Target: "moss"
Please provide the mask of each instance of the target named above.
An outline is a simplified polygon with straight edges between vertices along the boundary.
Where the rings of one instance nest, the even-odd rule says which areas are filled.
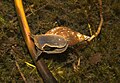
[[[75,46],[71,47],[70,46],[66,52],[61,54],[47,55],[46,54],[42,55],[42,57],[45,61],[49,68],[51,70],[58,82],[70,83],[91,82],[97,82],[95,83],[101,82],[116,83],[120,81],[120,63],[119,65],[120,59],[120,51],[119,53],[120,45],[120,40],[119,36],[120,30],[120,25],[119,6],[120,4],[118,0],[103,0],[103,11],[104,21],[103,25],[102,30],[99,36],[92,41],[89,45],[85,46],[81,43]],[[30,1],[24,0],[26,1],[23,1],[29,25],[33,34],[39,34],[44,33],[53,27],[61,25],[62,26],[66,26],[71,28],[84,34],[88,34],[89,36],[88,24],[90,24],[93,32],[94,33],[97,29],[99,22],[100,18],[99,17],[98,2],[95,0],[87,0],[83,1],[75,0],[46,0],[48,1],[40,0],[34,0]],[[36,71],[31,72],[33,68],[29,67],[24,63],[25,61],[29,62],[34,65],[32,61],[22,36],[17,18],[16,12],[14,6],[14,2],[10,0],[6,1],[7,0],[3,0],[0,4],[0,66],[0,78],[1,82],[17,82],[19,83],[24,82],[19,73],[16,67],[15,62],[14,56],[16,56],[17,60],[22,72],[27,80],[29,83],[29,81],[34,82],[41,82],[41,79]],[[94,55],[98,53],[102,54],[101,55],[101,60],[97,61],[97,63],[95,63],[91,64],[91,60],[88,60]],[[75,70],[73,64],[77,64],[79,57],[80,59],[80,64],[77,68],[79,68]],[[33,4],[35,6],[32,6],[30,11],[29,6]],[[15,50],[11,48],[14,46]],[[54,24],[58,22],[60,24]]]

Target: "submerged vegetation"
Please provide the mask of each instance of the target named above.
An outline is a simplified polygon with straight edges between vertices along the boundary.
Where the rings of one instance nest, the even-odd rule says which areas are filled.
[[[118,83],[120,80],[120,40],[119,36],[120,30],[120,1],[118,0],[103,0],[103,15],[104,21],[100,35],[92,41],[87,45],[84,44],[86,43],[80,43],[74,46],[68,48],[64,53],[58,54],[48,55],[44,53],[39,57],[43,59],[54,76],[58,81],[59,82],[69,83],[98,82],[96,83],[101,82]],[[90,35],[95,33],[99,24],[100,19],[99,14],[99,7],[98,0],[43,0],[23,0],[23,3],[26,14],[27,19],[32,33],[35,34],[43,34],[54,27],[59,26],[66,26],[83,34]],[[29,53],[22,35],[16,13],[13,0],[2,0],[0,3],[0,82],[4,83],[5,82],[19,82],[17,83],[25,82],[21,76],[20,72],[24,75],[25,78],[28,83],[41,82],[42,82],[42,80],[39,76],[32,60]],[[16,61],[19,66],[21,71],[19,71],[18,67],[16,65]],[[91,28],[92,33],[90,34],[89,32],[89,28]],[[30,62],[28,63],[26,65],[26,62]]]

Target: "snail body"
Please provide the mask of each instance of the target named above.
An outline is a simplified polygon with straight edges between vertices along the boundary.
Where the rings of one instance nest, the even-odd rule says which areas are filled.
[[[68,45],[66,39],[59,35],[55,35],[49,34],[50,35],[47,34],[43,35],[45,34],[38,35],[34,35],[32,34],[30,35],[31,37],[34,41],[34,42],[37,47],[38,48],[42,51],[49,54],[54,53],[61,53],[65,51],[67,49]],[[54,50],[47,50],[43,49],[46,47],[55,48]]]
[[[89,36],[84,35],[69,28],[65,27],[56,27],[52,29],[45,33],[45,35],[49,35],[50,34],[55,35],[59,35],[66,39],[68,43],[69,46],[77,44],[79,42],[85,41],[86,40],[90,38]]]

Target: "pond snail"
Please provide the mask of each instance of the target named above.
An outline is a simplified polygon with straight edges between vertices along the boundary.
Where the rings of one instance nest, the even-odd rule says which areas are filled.
[[[82,34],[78,32],[72,30],[72,29],[65,27],[56,27],[48,31],[44,34],[38,35],[34,35],[32,34],[31,36],[33,39],[36,46],[41,50],[46,53],[51,54],[52,52],[52,54],[56,53],[60,53],[64,52],[67,48],[69,46],[71,46],[77,44],[79,42],[85,41],[86,40],[90,38],[91,37]],[[47,46],[52,48],[56,48],[53,50],[46,50],[43,48]]]

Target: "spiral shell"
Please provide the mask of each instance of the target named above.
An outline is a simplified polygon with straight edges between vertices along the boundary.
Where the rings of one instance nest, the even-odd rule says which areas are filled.
[[[46,35],[50,34],[59,35],[63,37],[67,40],[69,46],[70,45],[74,45],[78,43],[79,42],[85,41],[86,40],[90,38],[90,37],[82,34],[78,32],[72,30],[72,29],[65,27],[56,27],[52,29],[45,33]]]

